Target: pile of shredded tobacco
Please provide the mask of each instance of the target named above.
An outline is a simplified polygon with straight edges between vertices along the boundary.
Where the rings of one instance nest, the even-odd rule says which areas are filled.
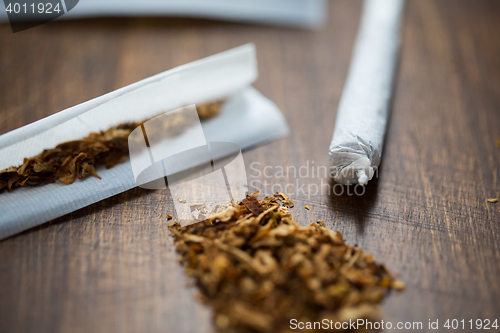
[[[15,188],[41,185],[47,183],[53,183],[58,180],[65,184],[72,184],[76,178],[81,180],[90,175],[101,178],[95,171],[95,167],[103,165],[108,169],[127,159],[129,153],[128,148],[128,135],[136,128],[145,122],[133,122],[119,125],[97,133],[92,133],[83,139],[61,143],[54,148],[45,150],[35,157],[25,158],[22,165],[5,169],[0,171],[0,194],[6,189],[10,192]],[[223,101],[217,101],[196,106],[201,119],[209,118],[218,114]],[[171,132],[183,130],[182,119],[176,119],[175,124],[171,124]]]
[[[177,221],[168,225],[187,275],[193,277],[200,291],[202,300],[213,308],[215,325],[220,332],[281,332],[290,331],[290,320],[295,319],[300,322],[320,322],[325,319],[332,323],[359,319],[380,320],[379,304],[391,289],[404,289],[404,284],[394,278],[385,266],[375,262],[373,256],[346,244],[340,232],[328,229],[322,220],[303,227],[294,220],[288,209],[279,202],[286,199],[280,194],[259,201],[257,192],[243,200],[240,204],[232,204],[229,209],[202,222],[182,227]]]

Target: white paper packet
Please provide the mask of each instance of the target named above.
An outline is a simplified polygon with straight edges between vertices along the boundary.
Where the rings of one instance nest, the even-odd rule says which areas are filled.
[[[399,32],[404,0],[365,0],[361,22],[345,86],[339,104],[333,137],[329,148],[330,162],[330,170],[334,180],[342,184],[365,184],[372,179],[375,170],[380,164],[385,133],[389,115],[389,110],[399,43]]]
[[[63,7],[68,11],[61,18],[68,19],[113,16],[166,16],[193,17],[264,24],[282,25],[309,28],[319,27],[326,19],[327,0],[81,0],[74,8],[68,7],[69,2]],[[0,10],[0,21],[8,21],[7,13]]]
[[[70,108],[0,136],[0,170],[22,164],[23,158],[33,156],[60,143],[85,137],[90,133],[106,129],[128,121],[141,121],[180,107],[227,97],[219,115],[201,123],[207,140],[211,142],[232,142],[244,149],[282,137],[290,133],[285,119],[276,106],[251,86],[258,76],[254,44],[247,44],[167,71]],[[132,188],[136,186],[130,163],[126,161],[109,169],[102,167],[96,169],[102,180],[90,176],[66,186],[60,182],[29,188],[17,188],[10,193],[0,193],[0,239],[7,237]]]

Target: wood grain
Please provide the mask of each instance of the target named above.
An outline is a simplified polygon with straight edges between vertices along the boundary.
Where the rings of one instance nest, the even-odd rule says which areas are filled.
[[[500,318],[500,203],[486,203],[486,199],[499,195],[500,148],[495,145],[500,135],[500,3],[496,1],[409,0],[405,13],[401,58],[382,166],[378,178],[370,183],[363,196],[294,194],[294,215],[301,224],[323,218],[331,228],[341,231],[350,244],[357,243],[397,273],[408,285],[406,292],[391,295],[384,303],[385,321],[422,321],[426,332],[428,320]],[[279,106],[293,130],[289,138],[244,153],[250,180],[265,180],[252,169],[273,166],[327,165],[327,150],[359,20],[361,1],[330,1],[330,18],[324,29],[313,31],[185,19],[101,19],[53,22],[14,35],[7,25],[0,26],[0,133],[4,133],[58,111],[175,66],[249,42],[257,45],[260,77],[255,86]],[[0,332],[212,332],[210,310],[199,304],[178,263],[167,230],[166,214],[174,210],[169,192],[135,189],[85,208],[57,220],[0,242]],[[271,184],[332,185],[326,176],[292,177],[270,178]]]

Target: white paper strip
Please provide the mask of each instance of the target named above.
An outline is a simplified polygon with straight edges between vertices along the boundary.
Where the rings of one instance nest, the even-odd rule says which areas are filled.
[[[164,16],[193,17],[266,24],[287,25],[300,27],[313,28],[320,26],[326,20],[326,0],[80,0],[76,7],[61,17],[69,19],[105,16]],[[7,14],[4,10],[0,10],[0,21],[8,21]]]
[[[342,184],[365,184],[374,176],[374,168],[378,167],[380,163],[386,127],[388,119],[393,82],[399,44],[399,32],[404,0],[365,0],[361,22],[348,75],[338,109],[333,138],[329,148],[331,174],[336,181]]]
[[[289,130],[284,118],[276,106],[249,85],[258,77],[253,44],[248,44],[165,72],[63,111],[16,130],[0,136],[0,169],[21,164],[24,157],[33,156],[62,142],[84,137],[91,132],[102,130],[126,121],[140,121],[179,107],[229,96],[219,115],[201,123],[208,142],[232,142],[244,149],[273,140],[288,134]],[[19,188],[10,193],[0,193],[0,239],[4,238],[132,188],[136,186],[129,161],[109,169],[101,168],[96,169],[102,180],[90,176],[82,181],[77,179],[72,185],[64,185],[59,182],[34,188]]]

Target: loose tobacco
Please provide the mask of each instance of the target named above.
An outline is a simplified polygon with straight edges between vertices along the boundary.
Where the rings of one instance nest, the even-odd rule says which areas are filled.
[[[380,320],[379,304],[390,289],[402,289],[405,285],[395,279],[384,265],[375,263],[373,256],[346,244],[340,232],[329,230],[322,220],[304,227],[298,224],[281,201],[289,201],[282,193],[257,201],[258,192],[248,197],[239,204],[232,204],[229,209],[202,222],[183,227],[177,222],[169,224],[177,251],[188,275],[193,277],[201,292],[202,300],[214,309],[214,321],[220,332],[289,332],[291,318],[304,322],[326,320],[336,322],[360,319]]]
[[[25,158],[22,165],[5,169],[0,171],[0,194],[6,189],[9,193],[14,189],[20,187],[37,186],[47,183],[53,183],[58,180],[65,184],[72,184],[76,178],[83,179],[89,175],[101,178],[95,171],[96,166],[103,165],[108,169],[127,159],[128,155],[128,135],[136,128],[146,121],[142,122],[133,122],[119,125],[97,133],[92,133],[83,139],[62,143],[51,149],[45,150],[35,157]],[[223,101],[217,101],[196,106],[201,119],[209,118],[218,114]],[[174,135],[185,128],[186,122],[190,120],[182,119],[182,114],[177,117],[173,117],[169,128],[165,128],[157,135],[164,135],[168,133]]]

